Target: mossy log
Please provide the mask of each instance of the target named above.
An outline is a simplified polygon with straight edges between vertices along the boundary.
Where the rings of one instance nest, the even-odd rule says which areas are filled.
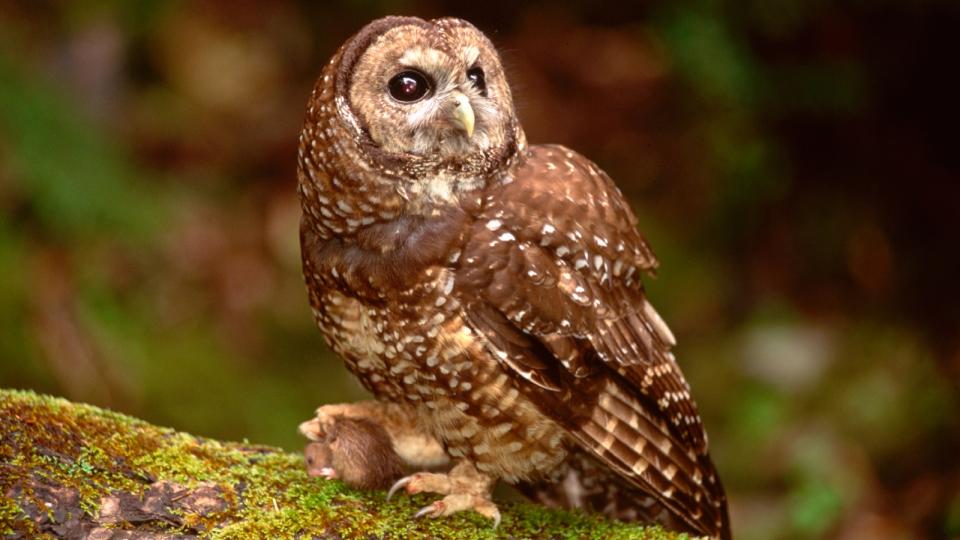
[[[400,496],[387,503],[383,491],[363,492],[349,489],[340,482],[308,477],[302,456],[266,446],[215,441],[159,427],[111,411],[27,392],[0,389],[0,533],[5,539],[40,538],[134,539],[259,538],[442,538],[459,539],[504,538],[563,538],[660,539],[687,538],[656,528],[617,523],[580,513],[550,510],[526,503],[502,503],[503,523],[494,531],[489,521],[471,512],[437,520],[411,520],[417,509],[433,499],[431,495]]]

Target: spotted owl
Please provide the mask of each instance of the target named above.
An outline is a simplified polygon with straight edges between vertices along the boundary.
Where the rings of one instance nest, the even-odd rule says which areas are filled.
[[[329,345],[380,403],[401,409],[412,427],[436,439],[454,467],[447,473],[418,473],[400,480],[396,487],[445,495],[419,515],[439,516],[471,509],[499,521],[489,490],[502,479],[543,504],[590,509],[621,519],[657,522],[674,529],[723,538],[730,538],[725,494],[709,455],[706,435],[688,386],[673,355],[674,336],[645,296],[640,276],[654,271],[658,262],[640,233],[633,212],[612,180],[590,160],[560,145],[529,145],[516,114],[503,66],[492,43],[470,23],[452,17],[429,21],[407,17],[385,17],[369,24],[343,44],[325,67],[313,90],[299,143],[298,188],[302,208],[301,241],[304,275],[315,318]]]

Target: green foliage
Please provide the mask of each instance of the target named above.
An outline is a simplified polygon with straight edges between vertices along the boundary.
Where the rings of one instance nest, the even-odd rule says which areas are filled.
[[[59,241],[88,241],[105,232],[133,241],[140,240],[159,223],[161,207],[146,178],[131,182],[137,175],[119,154],[119,150],[105,138],[94,124],[83,119],[65,98],[20,72],[4,55],[0,53],[0,133],[4,133],[8,145],[9,177],[17,180],[16,185],[7,187],[19,191],[33,202],[37,217]]]
[[[733,102],[746,106],[756,99],[757,87],[757,69],[744,45],[729,27],[715,3],[700,2],[690,6],[671,6],[663,16],[661,27],[681,74],[694,83],[692,87],[708,96],[727,102]]]

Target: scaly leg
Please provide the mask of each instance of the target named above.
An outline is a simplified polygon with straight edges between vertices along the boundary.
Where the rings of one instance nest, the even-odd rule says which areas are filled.
[[[404,488],[406,492],[411,494],[425,492],[443,494],[445,497],[419,510],[414,517],[440,517],[467,510],[473,510],[486,517],[494,520],[494,529],[499,525],[501,517],[498,509],[491,499],[491,492],[496,480],[481,473],[470,462],[462,461],[446,474],[422,472],[405,477],[394,484],[388,493],[388,500],[397,490]]]
[[[322,441],[337,417],[354,418],[366,418],[380,425],[387,431],[395,450],[403,462],[412,468],[424,468],[431,469],[444,466],[450,462],[441,443],[418,424],[419,415],[416,410],[403,405],[376,401],[365,401],[361,402],[324,405],[318,408],[315,417],[300,424],[299,431],[310,440]]]

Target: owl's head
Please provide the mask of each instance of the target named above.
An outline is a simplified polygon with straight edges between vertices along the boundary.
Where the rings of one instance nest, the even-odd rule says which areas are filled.
[[[517,146],[517,125],[510,91],[499,56],[490,41],[470,23],[459,19],[447,18],[430,21],[409,17],[387,17],[368,24],[342,47],[337,68],[331,80],[339,114],[366,144],[366,149],[380,158],[419,164],[423,168],[424,162],[464,173],[480,173]]]
[[[510,91],[499,57],[489,40],[468,22],[450,18],[429,21],[408,17],[387,17],[368,24],[344,44],[325,67],[309,100],[307,116],[300,138],[298,175],[301,200],[308,223],[326,237],[345,237],[376,223],[387,223],[403,215],[438,215],[469,203],[473,208],[480,204],[478,189],[504,174],[527,145],[514,110]]]
[[[349,80],[345,89],[348,102],[373,142],[387,152],[453,158],[487,150],[503,144],[511,127],[513,108],[511,96],[498,55],[489,40],[472,25],[462,20],[448,18],[430,22],[412,18],[389,18],[370,24],[352,42],[356,59],[349,71]]]

